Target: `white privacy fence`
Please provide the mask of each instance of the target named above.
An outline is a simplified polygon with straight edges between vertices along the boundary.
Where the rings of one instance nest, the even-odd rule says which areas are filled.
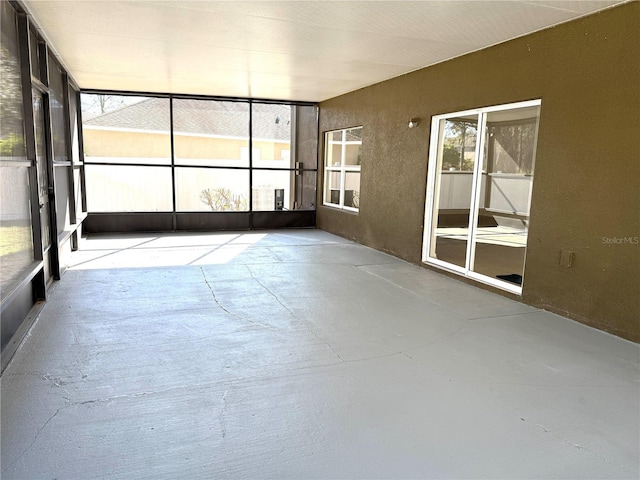
[[[480,199],[480,208],[501,213],[524,215],[529,215],[530,200],[533,176],[496,173],[483,173],[482,178]],[[472,192],[473,172],[447,171],[441,172],[440,185],[439,210],[460,209],[468,209]]]

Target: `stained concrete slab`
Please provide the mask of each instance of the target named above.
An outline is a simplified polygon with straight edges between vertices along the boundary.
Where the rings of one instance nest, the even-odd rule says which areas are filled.
[[[277,232],[101,236],[84,239],[69,271],[52,291],[48,303],[1,378],[1,478],[507,478],[638,478],[640,474],[640,346],[410,264],[319,230]]]

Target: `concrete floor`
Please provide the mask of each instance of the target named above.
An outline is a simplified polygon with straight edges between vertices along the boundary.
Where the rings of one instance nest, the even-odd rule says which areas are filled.
[[[72,257],[73,266],[54,289],[37,322],[2,377],[2,478],[121,478],[236,478],[508,478],[639,478],[640,346],[565,319],[498,296],[318,230],[249,233],[148,235],[88,238]]]

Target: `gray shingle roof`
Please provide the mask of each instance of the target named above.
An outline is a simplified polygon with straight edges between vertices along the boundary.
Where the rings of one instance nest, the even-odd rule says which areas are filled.
[[[174,99],[174,131],[178,133],[214,135],[236,137],[248,137],[249,129],[249,104],[244,102],[196,100],[187,99]],[[149,98],[138,103],[126,106],[84,121],[86,126],[161,131],[168,131],[170,127],[169,100],[165,98]],[[290,105],[253,103],[253,135],[257,138],[287,141],[290,139],[291,125],[291,109]]]

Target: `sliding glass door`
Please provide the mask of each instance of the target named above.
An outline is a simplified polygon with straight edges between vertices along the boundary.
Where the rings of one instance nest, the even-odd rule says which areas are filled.
[[[437,116],[433,118],[432,126],[423,251],[423,261],[515,293],[521,293],[523,280],[535,155],[540,104],[539,100],[515,104],[491,107]]]

